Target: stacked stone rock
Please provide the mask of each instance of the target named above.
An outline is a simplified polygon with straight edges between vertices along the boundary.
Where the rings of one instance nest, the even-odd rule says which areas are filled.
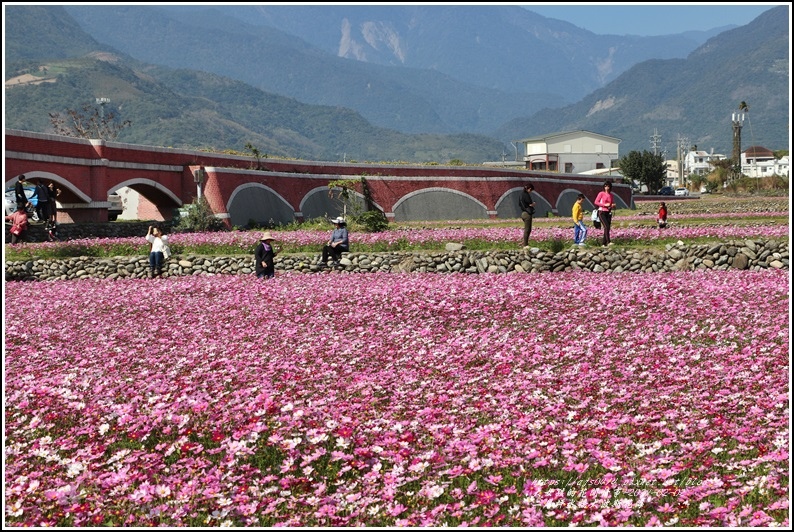
[[[329,271],[340,273],[405,272],[426,272],[442,274],[530,273],[586,270],[596,272],[657,272],[738,269],[742,270],[789,269],[789,244],[784,241],[749,239],[705,244],[689,245],[682,242],[667,245],[664,249],[598,248],[571,248],[555,253],[538,249],[501,251],[469,251],[459,244],[449,244],[444,252],[402,252],[348,253],[344,255],[339,266]],[[6,281],[46,281],[91,278],[112,279],[148,277],[148,259],[142,256],[101,258],[79,257],[51,260],[10,261],[5,264]],[[249,255],[223,256],[175,255],[168,260],[163,277],[228,274],[235,275],[253,275],[253,258]],[[276,257],[276,272],[319,273],[320,254],[283,254]]]

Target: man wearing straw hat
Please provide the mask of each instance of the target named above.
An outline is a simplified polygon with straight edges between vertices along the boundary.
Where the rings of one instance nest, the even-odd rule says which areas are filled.
[[[273,243],[274,239],[269,231],[265,231],[260,237],[260,241],[255,250],[255,269],[257,278],[263,278],[270,279],[274,277],[275,273],[275,267],[274,260],[276,253]]]

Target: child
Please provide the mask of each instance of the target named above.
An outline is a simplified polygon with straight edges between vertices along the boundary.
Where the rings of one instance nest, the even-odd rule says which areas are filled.
[[[577,199],[572,208],[572,217],[574,224],[574,244],[580,246],[585,246],[584,241],[587,235],[587,228],[584,224],[583,219],[583,208],[584,194],[578,194]]]
[[[665,202],[661,202],[657,218],[658,226],[661,229],[666,227],[667,219],[667,210]]]
[[[47,233],[47,237],[50,242],[58,241],[57,224],[49,221],[49,218],[45,224],[45,230]]]

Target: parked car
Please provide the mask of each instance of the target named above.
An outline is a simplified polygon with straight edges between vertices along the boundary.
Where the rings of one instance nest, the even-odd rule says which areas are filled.
[[[16,200],[15,189],[13,186],[6,189],[5,194],[5,215],[7,216],[16,211],[17,207]],[[24,187],[25,196],[32,202],[34,209],[30,209],[35,214],[35,207],[38,199],[34,195],[36,190],[32,187]]]
[[[661,188],[658,193],[660,195],[674,195],[674,191],[673,187],[667,186],[662,188]]]
[[[680,187],[675,189],[675,196],[688,196],[689,192],[687,188],[683,187]]]

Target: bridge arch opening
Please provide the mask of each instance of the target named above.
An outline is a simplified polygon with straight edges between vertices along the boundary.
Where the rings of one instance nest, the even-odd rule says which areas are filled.
[[[519,205],[519,200],[520,196],[523,191],[523,187],[515,187],[505,192],[496,203],[497,218],[503,219],[520,218],[521,212]],[[535,217],[547,217],[549,212],[553,212],[553,208],[550,202],[534,190],[532,191],[531,196],[535,203]]]
[[[342,189],[337,187],[331,189],[333,197],[329,196],[329,187],[316,187],[306,194],[301,202],[300,209],[302,213],[304,220],[310,220],[320,218],[333,218],[345,215],[345,203],[340,199],[338,199]],[[364,196],[360,193],[356,191],[350,191],[350,197],[347,201],[348,205],[347,214],[350,215],[366,211],[366,202]]]
[[[295,222],[295,211],[286,199],[273,189],[260,183],[248,183],[239,186],[231,194],[227,204],[227,208],[232,226],[243,227],[256,227],[284,225]]]
[[[592,202],[586,193],[574,188],[567,188],[560,193],[557,199],[557,211],[560,216],[569,217],[572,215],[573,206],[577,200],[578,194],[583,193],[585,196],[583,204],[583,210],[591,211],[595,208]]]
[[[92,199],[80,190],[68,180],[56,174],[44,171],[30,171],[24,173],[29,183],[34,183],[38,179],[44,180],[45,185],[50,182],[54,182],[57,188],[61,188],[61,194],[58,198],[58,203],[83,203],[87,204],[91,203]],[[5,182],[5,190],[13,188],[21,174],[20,174]]]
[[[174,210],[182,206],[183,202],[179,197],[161,183],[147,178],[134,178],[119,183],[111,187],[108,191],[108,195],[117,194],[121,197],[123,211],[119,218],[130,220],[168,220],[174,216]]]
[[[488,210],[486,205],[469,194],[452,189],[440,187],[432,187],[413,192],[406,195],[396,202],[393,208],[394,221],[435,220],[489,219]]]

